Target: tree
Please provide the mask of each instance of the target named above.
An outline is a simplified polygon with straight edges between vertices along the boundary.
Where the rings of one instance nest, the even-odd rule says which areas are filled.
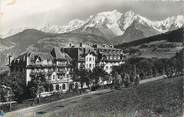
[[[7,76],[3,79],[2,80],[1,85],[4,85],[12,88],[12,92],[14,95],[14,99],[20,102],[21,101],[27,97],[26,93],[27,95],[27,92],[25,82],[24,80],[26,76],[25,75],[24,73],[20,72],[15,72],[17,73],[12,73],[8,76]]]
[[[90,71],[89,71],[85,69],[80,69],[75,71],[76,77],[75,75],[74,81],[79,81],[81,85],[81,88],[83,88],[83,84],[86,83],[86,86],[87,84],[89,88],[89,86],[90,78],[89,80]]]
[[[40,72],[38,73],[32,74],[31,76],[31,80],[28,85],[30,95],[33,99],[34,102],[34,98],[37,98],[37,95],[40,103],[40,93],[46,90],[45,89],[44,87],[47,86],[46,78],[45,77],[45,73],[44,72]]]
[[[181,72],[182,73],[183,68],[184,70],[184,49],[180,50],[182,51],[176,53],[176,54],[172,59],[173,62],[174,60],[174,65],[177,72]]]
[[[153,66],[153,61],[150,59],[144,59],[140,60],[137,64],[137,69],[142,71],[143,72],[147,74],[150,74],[151,75],[152,73],[152,69],[154,65]]]
[[[104,67],[98,66],[96,66],[93,70],[90,75],[90,79],[94,81],[95,84],[99,84],[98,83],[100,79],[101,76],[102,80],[104,80],[106,75],[107,75],[107,74],[103,68]]]

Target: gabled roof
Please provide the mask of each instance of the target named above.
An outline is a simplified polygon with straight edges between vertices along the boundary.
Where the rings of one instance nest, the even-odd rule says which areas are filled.
[[[30,56],[31,60],[35,60],[34,61],[38,58],[42,60],[52,60],[53,58],[51,54],[44,52],[32,52],[28,54]]]
[[[86,52],[85,56],[89,54],[93,54],[91,55],[96,56],[98,54],[94,51],[92,51],[87,53]]]

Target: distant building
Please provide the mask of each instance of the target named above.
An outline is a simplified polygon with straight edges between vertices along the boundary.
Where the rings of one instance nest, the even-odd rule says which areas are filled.
[[[71,61],[72,61],[71,57],[67,54],[62,52],[57,48],[54,48],[50,53],[38,52],[27,52],[22,54],[16,58],[11,62],[10,69],[11,73],[16,73],[20,72],[26,76],[24,81],[27,86],[30,80],[31,82],[31,79],[35,74],[42,73],[44,74],[46,79],[49,84],[52,84],[49,86],[52,86],[51,91],[67,91],[69,87],[70,82],[72,82],[72,73],[71,75],[72,70]]]
[[[71,44],[70,43],[69,47],[61,48],[61,51],[67,53],[72,59],[72,61],[74,68],[81,69],[85,69],[85,56],[89,53],[94,51],[94,48],[91,47],[85,48],[82,46],[82,42],[79,47],[70,46],[73,45]]]
[[[92,70],[95,66],[99,65],[104,67],[104,69],[107,73],[111,73],[112,69],[112,66],[117,66],[124,63],[124,55],[123,50],[114,48],[112,45],[109,46],[105,44],[104,43],[102,47],[98,47],[97,45],[93,45],[92,47],[83,47],[81,43],[79,47],[71,46],[70,46],[66,48],[61,48],[61,52],[62,51],[68,54],[73,59],[73,63],[75,67],[79,69],[84,68]]]
[[[98,55],[100,59],[99,60],[99,65],[103,66],[105,71],[108,73],[111,73],[113,65],[114,66],[118,66],[124,63],[125,56],[123,52],[123,50],[119,49],[113,48],[113,46],[109,47],[100,47],[95,49],[98,54]]]

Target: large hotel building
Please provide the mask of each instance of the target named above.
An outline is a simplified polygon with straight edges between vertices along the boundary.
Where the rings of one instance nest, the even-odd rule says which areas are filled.
[[[110,74],[112,70],[112,66],[117,66],[124,63],[124,57],[125,57],[123,52],[121,49],[117,49],[112,46],[104,45],[99,47],[96,45],[85,47],[84,48],[82,43],[77,47],[71,45],[70,43],[68,47],[60,48],[53,48],[52,52],[45,53],[47,52],[26,52],[22,54],[16,58],[11,61],[10,68],[10,73],[21,73],[25,75],[25,79],[24,80],[26,85],[30,82],[32,77],[37,74],[39,73],[43,73],[48,82],[53,86],[51,87],[53,87],[51,91],[67,91],[69,88],[70,83],[72,83],[73,71],[73,69],[82,69],[93,70],[94,67],[98,65],[98,66],[102,66],[106,72]]]

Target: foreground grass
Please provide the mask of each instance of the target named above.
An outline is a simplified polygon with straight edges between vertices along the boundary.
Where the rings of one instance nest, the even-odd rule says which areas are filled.
[[[183,79],[181,78],[176,78],[174,79],[167,79],[156,81],[149,83],[140,85],[137,87],[127,88],[129,89],[114,90],[108,93],[104,94],[98,94],[98,96],[91,98],[84,98],[83,101],[76,106],[72,107],[60,112],[56,112],[51,114],[50,117],[61,117],[67,114],[73,115],[73,117],[84,116],[86,117],[91,115],[96,116],[100,115],[100,117],[102,116],[106,117],[108,115],[115,113],[120,113],[120,115],[116,115],[116,116],[129,117],[134,117],[133,113],[137,111],[146,110],[150,110],[153,112],[158,113],[164,117],[181,117],[182,111],[182,100],[183,88],[182,90],[183,84]],[[104,112],[105,116],[102,114]],[[147,117],[149,116],[145,116],[143,117]]]

